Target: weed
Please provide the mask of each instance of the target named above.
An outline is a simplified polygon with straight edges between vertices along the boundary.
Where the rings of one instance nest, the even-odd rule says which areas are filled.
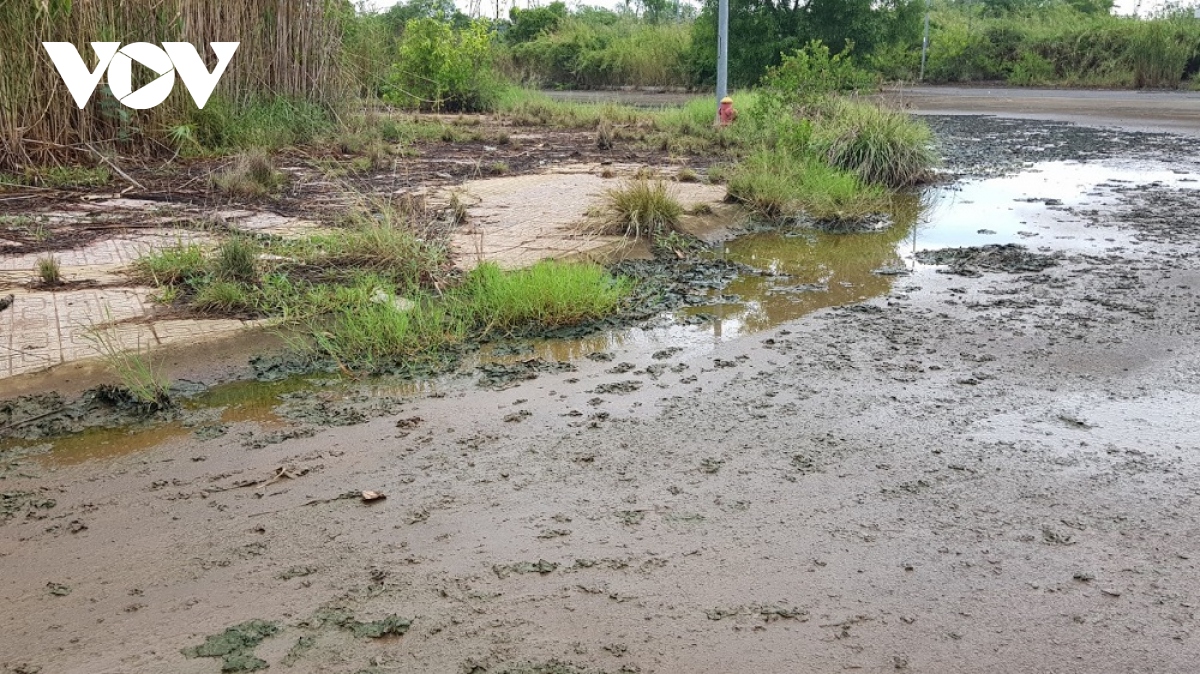
[[[397,208],[377,205],[374,210],[367,207],[360,208],[347,215],[345,228],[335,233],[316,235],[280,244],[280,253],[298,258],[304,263],[326,268],[339,267],[351,267],[384,275],[402,287],[417,287],[434,278],[446,264],[447,254],[444,242],[434,233],[433,239],[418,236],[414,228],[417,224],[413,215],[406,216]]]
[[[154,359],[149,346],[143,347],[140,342],[135,348],[128,348],[119,333],[113,327],[107,330],[98,327],[90,329],[85,336],[95,347],[110,370],[119,380],[123,388],[134,402],[149,412],[170,407],[172,403],[169,394],[169,380],[159,363]],[[111,326],[112,321],[111,312],[106,309],[107,321]]]
[[[329,319],[314,324],[311,329],[318,347],[347,367],[375,369],[394,363],[434,357],[444,348],[461,342],[466,334],[466,326],[462,320],[453,315],[442,306],[420,300],[404,311],[391,301],[371,301],[360,296],[357,301],[345,306]],[[385,294],[385,300],[391,298],[391,294]]]
[[[156,303],[168,306],[174,304],[179,298],[181,294],[179,287],[172,285],[165,285],[158,287],[156,293],[150,297]]]
[[[819,123],[813,125],[811,148],[833,166],[853,172],[866,181],[893,187],[910,186],[927,180],[936,157],[932,150],[932,134],[927,125],[902,112],[883,108],[873,104],[831,98]]]
[[[248,282],[255,280],[257,276],[257,260],[259,248],[244,236],[235,236],[225,240],[218,248],[213,263],[213,268],[217,278],[227,281]]]
[[[606,179],[610,179],[616,177],[616,172],[612,168],[606,167],[602,169],[600,174],[602,178]]]
[[[97,187],[105,185],[111,180],[111,173],[105,167],[90,168],[75,166],[57,166],[46,170],[38,175],[38,182],[47,187],[59,188],[84,187]]]
[[[508,334],[531,325],[548,328],[571,325],[600,318],[613,312],[630,290],[629,282],[623,278],[614,278],[599,265],[542,261],[526,269],[504,273],[493,263],[484,263],[472,270],[464,284],[463,295],[473,317],[485,335],[492,332]]]
[[[151,254],[137,259],[133,267],[134,276],[139,280],[162,285],[171,285],[183,283],[206,273],[207,262],[203,248],[197,244],[178,243],[173,246],[156,251]]]
[[[609,208],[614,217],[613,227],[618,232],[628,236],[653,235],[665,229],[675,228],[684,209],[670,192],[666,182],[659,180],[652,181],[645,178],[636,178],[629,181],[621,188],[609,189],[605,193]]]
[[[487,168],[489,174],[496,175],[504,175],[510,172],[510,168],[507,163],[498,161],[490,164]]]
[[[601,120],[597,128],[596,147],[601,150],[609,150],[613,148],[614,132],[612,124],[606,120]]]
[[[728,195],[747,204],[760,217],[777,221],[792,218],[803,212],[818,222],[837,226],[860,221],[871,215],[884,211],[888,203],[888,195],[882,187],[865,183],[854,174],[828,166],[812,158],[800,158],[779,150],[761,150],[747,158],[734,169],[728,184]]]
[[[280,188],[285,183],[285,176],[275,169],[274,163],[266,152],[260,149],[246,152],[239,156],[232,167],[214,176],[213,183],[220,191],[236,196],[254,198],[264,197]]]
[[[62,282],[60,265],[56,258],[52,255],[48,255],[37,258],[37,265],[38,277],[43,285],[51,286],[60,284]]]
[[[200,311],[218,313],[233,313],[242,312],[255,308],[257,304],[244,286],[236,282],[221,280],[215,280],[200,287],[191,303],[193,307]]]
[[[696,171],[690,168],[683,168],[678,173],[676,178],[678,182],[692,183],[699,182],[699,176]]]

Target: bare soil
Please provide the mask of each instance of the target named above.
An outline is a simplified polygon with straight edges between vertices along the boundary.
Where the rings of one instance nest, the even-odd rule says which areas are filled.
[[[286,401],[304,412],[234,421],[210,440],[187,428],[145,451],[73,465],[49,455],[11,459],[0,487],[0,665],[15,673],[212,673],[256,668],[300,672],[866,672],[1192,674],[1199,660],[1200,448],[1193,415],[1200,406],[1200,300],[1200,199],[1194,189],[1140,189],[1086,216],[1096,225],[1121,228],[1143,242],[1135,249],[1064,253],[1037,270],[1009,270],[989,255],[974,276],[923,271],[900,279],[879,300],[825,310],[757,335],[686,346],[633,339],[561,365],[531,361],[502,380],[474,375],[420,389],[369,387],[355,400],[308,394]],[[970,173],[978,157],[948,143],[951,172]],[[1113,154],[1137,159],[1139,143],[1117,132]],[[1193,152],[1183,139],[1163,137],[1162,152]],[[995,137],[994,155],[1014,149]]]

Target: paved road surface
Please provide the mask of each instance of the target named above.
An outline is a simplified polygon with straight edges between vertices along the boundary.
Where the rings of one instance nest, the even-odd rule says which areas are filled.
[[[1094,125],[1117,126],[1134,130],[1157,131],[1200,135],[1200,92],[1057,89],[1038,89],[997,86],[889,86],[878,97],[903,106],[918,114],[990,114],[1009,117],[1060,120]],[[548,93],[555,99],[592,102],[611,101],[642,106],[653,106],[677,104],[703,94],[687,94],[674,92],[618,91],[564,91]]]

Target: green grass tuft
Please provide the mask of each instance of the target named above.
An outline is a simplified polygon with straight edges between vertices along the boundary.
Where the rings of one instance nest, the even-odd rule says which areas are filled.
[[[601,318],[614,312],[630,290],[628,280],[613,277],[602,267],[594,264],[541,261],[529,268],[505,273],[492,263],[485,263],[475,268],[467,277],[462,293],[464,304],[485,334],[494,332],[509,334],[530,326],[553,328],[577,324]]]
[[[134,264],[133,269],[134,276],[139,280],[157,285],[171,285],[183,283],[207,273],[207,261],[204,250],[199,244],[189,244],[179,243],[170,247],[156,251],[149,255],[138,259]]]
[[[887,191],[880,186],[865,183],[854,174],[834,168],[812,158],[802,158],[777,150],[762,150],[745,159],[732,170],[727,189],[731,196],[745,203],[760,217],[776,221],[790,219],[803,213],[821,223],[839,225],[856,222],[886,210],[889,200]]]
[[[676,226],[683,211],[683,207],[671,193],[666,182],[640,177],[631,180],[621,187],[607,190],[605,194],[609,208],[613,216],[613,227],[619,233],[629,236],[655,235]]]

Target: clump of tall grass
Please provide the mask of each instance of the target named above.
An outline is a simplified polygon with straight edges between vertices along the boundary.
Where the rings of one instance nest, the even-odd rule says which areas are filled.
[[[731,170],[727,188],[730,196],[746,204],[760,217],[774,221],[786,220],[804,214],[821,223],[837,227],[856,222],[886,210],[889,195],[881,186],[864,182],[855,174],[829,166],[811,157],[799,157],[778,149],[758,151],[746,158]]]
[[[932,133],[926,124],[902,112],[867,103],[833,97],[825,103],[823,112],[813,125],[809,142],[812,150],[832,166],[853,172],[865,181],[892,187],[908,186],[927,181],[936,158],[932,146]]]
[[[47,255],[38,258],[36,263],[37,267],[38,277],[42,284],[49,286],[61,284],[62,280],[60,264],[55,256],[51,255]]]
[[[254,281],[257,277],[257,261],[260,248],[244,236],[234,236],[225,240],[218,246],[213,264],[213,270],[217,278],[225,281],[242,282]]]
[[[493,263],[483,263],[470,272],[461,291],[462,302],[484,334],[496,333],[507,334],[532,326],[551,328],[577,324],[598,319],[613,313],[630,290],[629,282],[622,278],[614,278],[603,268],[596,264],[541,261],[528,268],[505,273]]]
[[[612,215],[610,230],[628,236],[654,235],[675,228],[683,211],[683,207],[671,193],[668,184],[664,181],[640,177],[629,180],[622,187],[610,189],[605,192],[608,207]]]
[[[385,206],[377,210],[359,210],[348,216],[344,228],[334,233],[314,235],[298,241],[283,244],[280,251],[298,257],[311,265],[360,269],[385,275],[403,287],[417,287],[432,281],[448,265],[448,251],[443,232],[419,232],[420,223],[409,222],[410,217],[394,208]]]
[[[344,306],[331,317],[312,326],[313,339],[318,349],[336,360],[346,369],[373,370],[404,362],[435,357],[440,352],[462,342],[467,333],[467,323],[444,306],[423,298],[404,309],[389,301],[370,301],[360,301]]]
[[[231,167],[213,176],[213,185],[221,191],[234,196],[257,198],[267,196],[281,187],[286,181],[285,175],[276,169],[273,161],[266,151],[260,148],[245,152],[239,156]]]
[[[173,402],[169,394],[170,381],[159,360],[155,359],[150,348],[139,343],[135,348],[129,348],[115,328],[109,329],[97,327],[86,332],[84,337],[91,341],[112,374],[116,376],[123,391],[131,401],[148,413],[171,407]],[[108,323],[112,323],[111,312],[106,311]]]

